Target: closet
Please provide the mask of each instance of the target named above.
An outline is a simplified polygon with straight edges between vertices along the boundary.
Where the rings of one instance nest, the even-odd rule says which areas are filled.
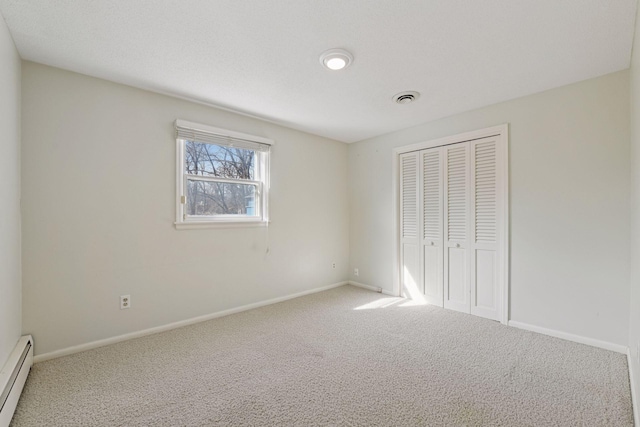
[[[401,289],[406,296],[418,295],[431,304],[500,321],[506,321],[507,301],[507,245],[508,241],[507,214],[507,147],[506,134],[500,133],[491,136],[457,141],[448,139],[433,147],[398,153],[399,173],[399,238],[400,281]]]

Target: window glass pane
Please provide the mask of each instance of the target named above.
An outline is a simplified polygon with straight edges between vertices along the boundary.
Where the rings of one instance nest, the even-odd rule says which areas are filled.
[[[211,182],[205,181],[187,180],[187,215],[193,216],[197,215],[201,216],[222,215],[235,215],[258,216],[256,204],[256,188],[254,185]]]
[[[256,153],[252,150],[221,146],[213,144],[201,143],[187,140],[185,143],[185,170],[187,174],[194,175],[239,179],[255,180],[255,165]]]

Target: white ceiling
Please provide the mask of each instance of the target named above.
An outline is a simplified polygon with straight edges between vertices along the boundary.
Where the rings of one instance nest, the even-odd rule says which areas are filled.
[[[630,64],[636,0],[219,0],[0,0],[0,6],[22,58],[146,89],[177,95],[257,116],[290,127],[342,141],[353,142],[476,108],[624,69]],[[327,71],[319,64],[319,54],[336,46],[349,50],[356,58],[350,67],[340,72]],[[393,104],[392,95],[405,90],[417,90],[423,97],[409,106]]]

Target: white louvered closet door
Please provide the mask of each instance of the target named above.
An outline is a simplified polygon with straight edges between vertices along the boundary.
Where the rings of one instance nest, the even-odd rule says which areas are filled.
[[[501,258],[500,247],[502,224],[504,220],[501,216],[504,200],[498,197],[502,177],[498,176],[498,167],[501,153],[495,138],[487,138],[470,142],[471,174],[470,188],[471,192],[471,210],[473,217],[471,224],[471,245],[470,249],[471,273],[471,314],[500,321],[502,307],[500,298],[501,278],[499,261]]]
[[[413,152],[400,155],[400,219],[401,243],[400,248],[402,293],[411,298],[424,297],[427,303],[503,322],[507,311],[507,227],[507,141],[497,135]]]
[[[422,151],[420,153],[422,177],[422,226],[422,271],[424,295],[427,303],[443,307],[443,175],[443,149],[439,147]]]
[[[469,143],[462,143],[443,147],[444,157],[444,241],[444,308],[470,313],[469,237],[470,233],[469,184]]]
[[[420,282],[419,231],[421,227],[419,213],[419,168],[419,152],[400,155],[400,229],[401,235],[400,254],[401,266],[401,284],[403,291],[411,297],[416,297],[418,292],[423,293],[422,286],[419,286]]]

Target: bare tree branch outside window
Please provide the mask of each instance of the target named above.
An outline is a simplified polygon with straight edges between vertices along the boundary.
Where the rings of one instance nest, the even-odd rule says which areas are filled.
[[[212,182],[208,181],[191,180],[187,180],[187,215],[200,215],[204,216],[221,215],[255,215],[256,186],[252,184]],[[185,170],[188,175],[245,180],[255,180],[255,165],[256,153],[252,150],[201,143],[193,141],[185,141]]]

